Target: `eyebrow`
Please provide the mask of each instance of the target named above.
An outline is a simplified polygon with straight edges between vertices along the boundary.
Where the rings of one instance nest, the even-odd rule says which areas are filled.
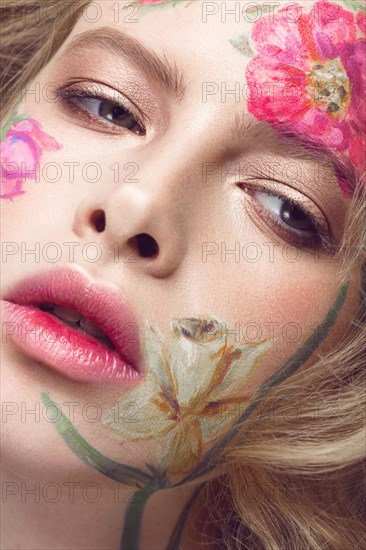
[[[169,94],[181,101],[186,96],[187,83],[175,64],[171,64],[165,55],[147,48],[136,39],[121,31],[110,27],[102,27],[91,31],[86,31],[75,36],[67,46],[64,53],[80,53],[92,47],[97,47],[116,54],[128,61],[132,61],[137,67],[153,81],[157,83]],[[338,180],[342,180],[352,193],[356,185],[357,177],[356,171],[349,161],[322,144],[311,139],[304,135],[295,134],[294,130],[283,124],[265,123],[250,115],[236,116],[232,137],[235,141],[239,138],[241,147],[251,143],[270,143],[270,136],[269,127],[274,130],[282,144],[291,148],[290,155],[298,160],[327,161],[333,166]],[[267,149],[274,149],[273,145]]]
[[[187,86],[182,75],[178,70],[175,64],[173,66],[165,56],[144,46],[137,40],[119,30],[106,27],[102,27],[91,31],[87,31],[76,36],[66,47],[65,54],[87,49],[90,47],[96,47],[101,48],[111,53],[111,51],[121,57],[133,62],[138,68],[152,80],[157,83],[168,93],[180,101],[184,98]]]
[[[240,139],[241,143],[249,146],[253,143],[260,143],[267,151],[278,149],[280,153],[297,160],[313,161],[320,161],[322,164],[329,163],[333,168],[339,183],[341,180],[351,195],[354,191],[358,180],[357,172],[349,160],[339,153],[320,142],[312,139],[305,134],[298,134],[289,125],[282,123],[269,123],[257,120],[254,116],[246,114],[236,118],[233,130],[233,138]],[[273,133],[274,131],[278,140],[277,144],[273,142]]]

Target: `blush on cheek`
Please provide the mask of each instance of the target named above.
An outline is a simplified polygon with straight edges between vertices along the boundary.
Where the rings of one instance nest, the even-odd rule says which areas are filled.
[[[12,119],[3,130],[1,134],[0,149],[1,160],[0,181],[0,197],[3,199],[11,199],[24,193],[23,186],[25,180],[30,179],[37,180],[39,173],[39,167],[41,158],[44,151],[52,151],[60,149],[62,146],[52,137],[43,131],[41,125],[33,119],[20,116]]]
[[[280,282],[274,283],[270,292],[260,294],[256,293],[252,300],[247,298],[245,310],[233,302],[228,304],[231,309],[231,324],[237,343],[244,344],[263,340],[267,340],[273,344],[270,352],[261,363],[260,368],[255,370],[245,386],[246,396],[251,397],[265,381],[285,364],[287,360],[301,348],[313,333],[320,335],[318,331],[337,293],[337,286],[332,283],[324,271],[324,285],[315,279],[312,283],[305,279],[302,283],[299,277],[292,280],[287,277],[285,285]],[[339,336],[333,329],[330,336],[332,341]]]

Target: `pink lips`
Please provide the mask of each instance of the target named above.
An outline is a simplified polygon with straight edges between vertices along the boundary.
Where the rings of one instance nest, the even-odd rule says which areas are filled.
[[[92,282],[76,271],[68,268],[63,268],[27,278],[15,286],[2,300],[2,342],[10,339],[27,354],[73,380],[92,383],[122,383],[142,379],[138,326],[125,301],[118,292]],[[99,339],[72,327],[50,313],[38,308],[44,304],[52,304],[72,309],[79,313],[81,318],[97,327],[103,336]]]

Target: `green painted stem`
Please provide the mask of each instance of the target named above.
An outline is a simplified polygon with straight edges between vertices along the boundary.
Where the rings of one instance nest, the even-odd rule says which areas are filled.
[[[21,115],[17,116],[13,113],[3,126],[0,133],[0,141],[4,141],[5,138],[8,131],[12,125],[17,123],[30,117],[27,115]]]
[[[126,511],[122,536],[120,547],[120,550],[140,550],[140,539],[142,522],[145,506],[148,500],[157,489],[155,487],[147,486],[145,488],[137,491],[133,496],[133,500],[129,505]]]
[[[172,534],[171,538],[169,542],[166,550],[179,550],[181,540],[187,519],[190,511],[194,502],[200,493],[204,484],[204,483],[199,485],[199,486],[194,492],[191,497],[186,504],[179,518],[176,526]]]
[[[137,483],[145,485],[149,483],[154,477],[138,469],[116,462],[101,454],[84,439],[74,427],[70,421],[63,413],[57,403],[53,402],[45,391],[41,395],[44,404],[49,407],[50,406],[54,407],[57,412],[57,417],[54,422],[55,428],[68,446],[77,457],[85,463],[94,468],[104,475],[120,483],[129,485]]]

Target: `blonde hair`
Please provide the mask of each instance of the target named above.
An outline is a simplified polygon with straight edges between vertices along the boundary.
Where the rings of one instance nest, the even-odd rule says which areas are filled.
[[[218,544],[230,549],[243,548],[254,550],[310,549],[314,550],[356,548],[366,539],[363,521],[365,514],[365,472],[364,468],[365,446],[365,355],[366,343],[365,314],[365,287],[362,287],[360,310],[349,331],[326,356],[319,355],[316,364],[302,372],[298,372],[267,394],[226,451],[225,474],[216,482],[206,485],[213,521],[218,523],[223,538]],[[64,41],[90,0],[67,2],[60,0],[45,0],[41,3],[30,0],[1,0],[2,40],[1,66],[3,102],[1,108],[2,119],[13,109],[22,90],[52,57]],[[339,276],[345,278],[350,270],[364,270],[366,256],[366,182],[359,181],[351,205],[339,257],[344,263]],[[72,12],[60,8],[72,5]]]
[[[360,548],[366,546],[366,534],[364,524],[366,513],[365,501],[366,491],[365,463],[366,437],[365,420],[366,396],[366,182],[359,179],[348,214],[345,233],[338,254],[340,265],[340,282],[352,270],[359,270],[362,279],[359,311],[344,337],[325,355],[318,353],[317,360],[310,368],[294,374],[266,395],[253,414],[247,420],[241,432],[227,451],[225,463],[226,474],[221,479],[223,490],[216,486],[213,491],[208,485],[208,498],[216,521],[224,528],[223,545],[230,550],[244,548],[249,550],[322,549],[343,550],[347,548]]]

